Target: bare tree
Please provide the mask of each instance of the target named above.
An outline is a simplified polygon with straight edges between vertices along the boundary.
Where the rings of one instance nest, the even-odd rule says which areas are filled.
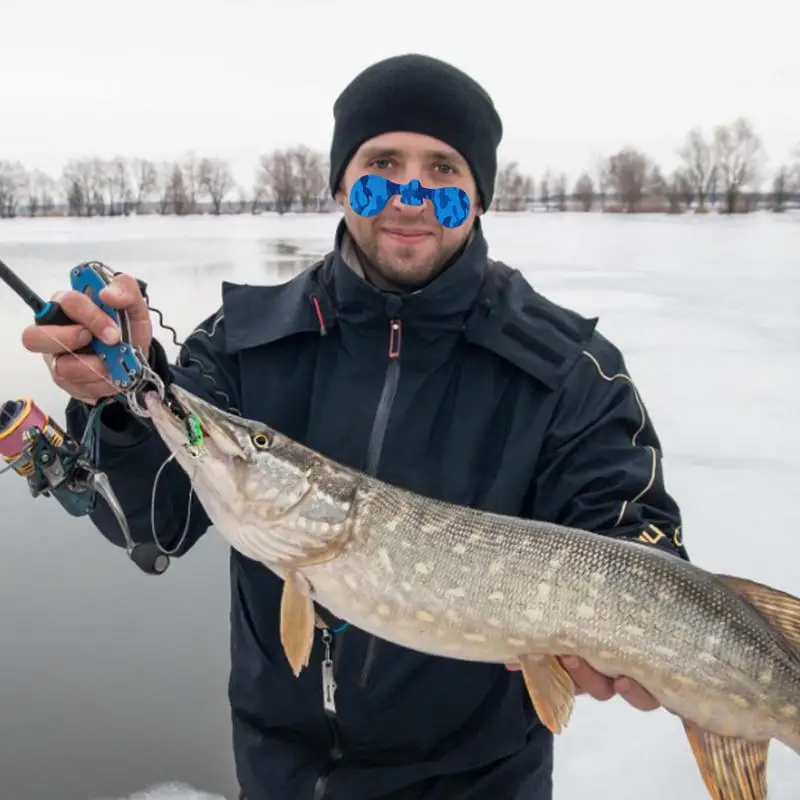
[[[661,168],[657,165],[653,165],[647,177],[645,192],[653,198],[658,199],[663,199],[667,197],[669,188],[668,184],[662,173]]]
[[[242,214],[247,212],[248,208],[252,208],[252,202],[249,198],[247,193],[244,187],[237,184],[236,189],[238,200],[237,205],[238,213]]]
[[[566,211],[567,205],[567,175],[562,172],[556,178],[553,185],[553,192],[557,209],[562,212]]]
[[[190,198],[186,184],[185,171],[178,162],[174,162],[169,175],[167,186],[167,196],[169,205],[172,209],[173,213],[179,216],[193,213],[196,204],[197,190],[194,184],[192,190],[193,194]]]
[[[532,178],[523,174],[520,170],[518,162],[512,161],[503,166],[497,173],[495,193],[495,207],[500,211],[518,212],[524,210],[533,194],[534,187]]]
[[[129,163],[122,157],[117,155],[106,167],[107,181],[109,197],[109,210],[111,215],[129,215],[133,202],[134,194]]]
[[[779,213],[785,211],[787,202],[792,191],[792,177],[789,165],[783,165],[778,170],[773,178],[772,189],[772,210]]]
[[[283,151],[275,150],[270,154],[261,156],[256,178],[256,184],[261,190],[263,195],[279,214],[283,214],[291,210],[298,195],[298,181],[294,170],[295,163],[290,150]]]
[[[27,177],[27,203],[29,216],[34,217],[39,213],[50,214],[55,206],[56,183],[51,176],[38,169],[34,169]]]
[[[678,150],[678,154],[685,164],[684,175],[692,189],[693,194],[697,201],[697,211],[701,213],[706,211],[706,200],[714,190],[717,174],[717,165],[714,159],[714,152],[711,143],[705,140],[700,128],[696,127],[689,131],[686,141]]]
[[[320,199],[326,185],[326,179],[323,164],[323,157],[320,153],[313,151],[305,145],[299,145],[289,151],[295,182],[296,196],[300,204],[302,211],[307,211],[313,206],[318,211]]]
[[[254,181],[251,197],[250,210],[252,214],[257,214],[261,209],[266,207],[269,203],[270,193],[269,187],[265,184],[266,178],[266,173],[261,169],[256,170],[256,177]]]
[[[143,205],[152,194],[157,191],[159,184],[159,180],[158,169],[154,163],[146,159],[137,158],[132,161],[131,168],[131,176],[133,188],[133,204],[136,214],[141,213]]]
[[[629,213],[635,211],[639,206],[643,198],[648,185],[648,179],[651,174],[651,162],[648,156],[635,148],[627,147],[610,157],[608,163],[608,173],[610,185],[614,192],[623,210]]]
[[[176,215],[184,215],[188,213],[189,204],[187,198],[184,180],[184,171],[182,165],[176,161],[164,161],[154,166],[156,177],[157,208],[160,215],[172,213]]]
[[[103,215],[115,212],[119,197],[124,199],[125,193],[120,187],[123,180],[118,173],[114,162],[106,162],[99,158],[71,159],[63,169],[61,180],[70,215],[83,216]]]
[[[235,181],[229,163],[219,158],[203,158],[199,166],[199,184],[211,198],[214,214],[219,216],[224,198],[235,186]]]
[[[579,207],[585,212],[591,211],[594,199],[594,186],[590,175],[585,171],[578,179],[575,185],[573,193],[579,203]]]
[[[550,204],[551,174],[549,167],[545,172],[539,184],[539,199],[541,203],[545,208],[546,211],[550,211]]]
[[[670,186],[675,188],[680,195],[680,199],[687,209],[691,207],[694,202],[696,197],[694,187],[690,179],[687,175],[685,169],[679,169],[674,171],[671,179]],[[695,209],[697,213],[700,210]]]
[[[16,217],[19,205],[27,184],[27,176],[23,164],[18,161],[0,161],[0,217]]]
[[[163,160],[154,166],[156,177],[156,183],[154,191],[157,197],[157,210],[160,215],[165,215],[169,213],[170,207],[171,188],[174,169],[174,163]]]
[[[667,213],[672,214],[678,214],[691,205],[694,195],[694,191],[689,180],[683,170],[675,170],[666,182],[665,189],[665,195],[668,205]]]
[[[792,156],[792,161],[790,167],[790,192],[793,194],[800,194],[800,144],[798,144],[794,150]]]
[[[67,211],[70,216],[92,216],[93,208],[91,200],[93,183],[92,174],[92,162],[85,159],[71,159],[63,168],[61,179],[64,194],[67,204]]]
[[[91,206],[93,214],[100,216],[106,216],[110,204],[111,188],[111,172],[109,164],[99,158],[93,158],[86,164],[86,174],[88,178],[88,201]]]
[[[597,194],[599,198],[601,211],[605,210],[605,206],[607,194],[610,187],[609,162],[608,158],[596,153],[593,157],[594,170],[597,177]]]
[[[194,151],[189,151],[186,155],[182,166],[181,191],[181,214],[194,214],[197,210],[197,206],[198,196],[201,189],[200,182],[200,162]]]
[[[750,122],[744,118],[738,118],[728,125],[719,126],[715,129],[713,149],[715,162],[718,168],[721,188],[725,195],[725,213],[734,213],[739,207],[739,200],[744,190],[757,188],[761,181],[766,157],[761,139],[755,132]]]
[[[791,153],[789,159],[777,169],[773,177],[771,207],[774,212],[783,212],[794,195],[800,192],[800,144]]]

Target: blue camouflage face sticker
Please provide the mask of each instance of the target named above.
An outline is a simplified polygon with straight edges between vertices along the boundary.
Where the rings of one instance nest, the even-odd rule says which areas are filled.
[[[430,200],[437,220],[443,227],[456,228],[465,222],[470,212],[470,201],[468,195],[462,189],[455,187],[429,188],[422,186],[418,180],[414,179],[405,184],[398,184],[380,175],[371,174],[360,177],[354,184],[350,193],[350,207],[362,217],[371,217],[380,213],[395,194],[399,195],[402,203],[413,206],[422,206],[426,198]]]

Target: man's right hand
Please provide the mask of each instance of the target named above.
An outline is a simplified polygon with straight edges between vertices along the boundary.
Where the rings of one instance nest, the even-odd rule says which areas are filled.
[[[120,390],[111,383],[107,369],[100,358],[94,355],[73,354],[88,345],[94,337],[108,344],[119,342],[120,332],[113,320],[88,297],[78,292],[71,290],[57,293],[51,298],[58,301],[65,312],[76,324],[69,326],[40,326],[33,324],[23,329],[22,344],[29,351],[42,354],[57,386],[74,398],[93,405],[103,398],[117,394]],[[135,279],[126,275],[118,275],[100,294],[100,298],[110,307],[127,312],[131,324],[132,344],[148,354],[153,334],[149,309]]]

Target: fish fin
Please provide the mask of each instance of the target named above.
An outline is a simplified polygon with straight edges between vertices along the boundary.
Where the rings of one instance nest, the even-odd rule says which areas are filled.
[[[313,549],[308,551],[304,556],[292,558],[289,564],[290,567],[299,568],[317,565],[330,562],[342,553],[350,540],[352,531],[351,525],[345,524],[341,532],[333,538],[322,543]]]
[[[313,644],[315,617],[314,605],[309,592],[308,584],[305,578],[297,572],[291,571],[286,574],[281,600],[280,621],[280,635],[285,654],[295,676],[299,675],[303,668],[308,665]]]
[[[574,703],[575,688],[571,677],[556,657],[534,654],[527,654],[518,657],[525,684],[537,715],[545,726],[555,734],[561,733],[570,718]]]
[[[346,529],[336,537],[309,551],[304,555],[300,557],[293,557],[289,563],[291,567],[299,568],[319,565],[325,563],[329,562],[336,558],[342,553],[350,538],[350,531]]]
[[[739,738],[720,736],[684,721],[685,730],[706,788],[713,800],[767,800],[767,776],[766,772],[769,741],[751,741]]]
[[[782,591],[744,578],[721,574],[716,576],[724,583],[751,602],[786,638],[794,648],[800,650],[800,599]]]

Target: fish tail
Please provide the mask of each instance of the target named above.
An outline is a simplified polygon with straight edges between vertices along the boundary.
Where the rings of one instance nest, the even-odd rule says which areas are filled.
[[[795,652],[800,656],[800,599],[790,594],[750,580],[738,577],[720,574],[716,576],[730,588],[750,602],[772,626],[780,632]]]
[[[722,736],[705,730],[688,722],[684,722],[685,730],[706,789],[713,800],[767,800],[767,760],[770,741],[751,741],[739,738]]]

